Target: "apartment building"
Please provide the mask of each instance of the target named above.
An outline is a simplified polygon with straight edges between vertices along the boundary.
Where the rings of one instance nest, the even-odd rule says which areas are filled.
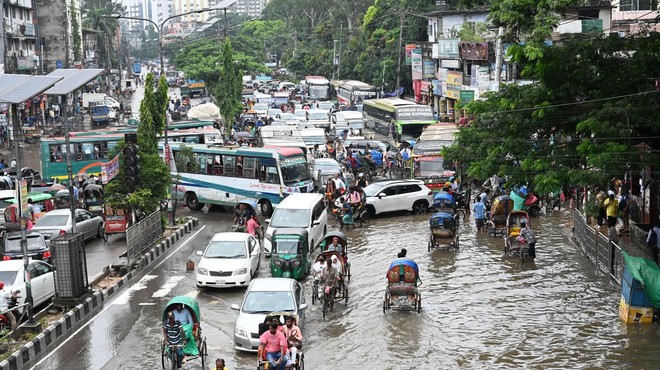
[[[0,72],[11,73],[37,73],[41,70],[40,51],[41,42],[38,38],[37,29],[37,20],[35,14],[35,3],[31,0],[4,0],[2,6],[0,15],[2,20],[2,31],[3,36],[0,42],[0,50],[2,57]]]

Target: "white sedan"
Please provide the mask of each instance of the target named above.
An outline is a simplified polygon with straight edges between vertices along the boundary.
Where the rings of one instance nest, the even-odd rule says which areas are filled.
[[[261,258],[261,248],[256,238],[252,234],[236,232],[215,233],[204,252],[198,250],[197,254],[202,256],[196,272],[196,287],[232,287],[249,285],[253,275],[258,271]]]
[[[54,267],[45,262],[36,260],[30,260],[28,267],[28,273],[30,274],[31,290],[33,307],[39,306],[52,298],[55,294]],[[0,281],[4,282],[5,286],[4,290],[8,292],[11,291],[19,291],[19,295],[18,304],[20,305],[26,302],[26,286],[23,260],[6,260],[0,262]]]

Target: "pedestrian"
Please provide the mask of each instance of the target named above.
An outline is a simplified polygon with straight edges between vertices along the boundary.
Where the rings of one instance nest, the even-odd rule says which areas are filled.
[[[473,205],[472,210],[474,214],[475,221],[478,231],[482,231],[485,225],[486,211],[486,206],[479,197]]]
[[[623,224],[623,228],[618,235],[621,236],[621,234],[629,232],[629,214],[630,204],[628,194],[624,192],[622,187],[621,191],[622,193],[619,202],[618,206],[619,210],[619,215],[622,220]]]
[[[652,256],[653,260],[658,264],[658,257],[660,246],[660,219],[657,219],[654,224],[653,228],[650,230],[646,240],[648,247],[651,248]]]
[[[617,222],[618,205],[618,201],[616,200],[614,191],[608,190],[608,198],[604,200],[603,205],[606,211],[608,230],[608,237],[616,242],[618,241],[617,235],[615,231],[615,227]]]
[[[606,219],[606,211],[604,206],[603,205],[604,202],[607,197],[607,194],[602,190],[601,190],[597,187],[595,190],[596,196],[595,201],[598,208],[597,221],[598,227],[602,227]]]
[[[400,252],[398,253],[397,258],[406,258],[407,253],[407,249],[406,248],[402,248]]]
[[[214,369],[212,370],[228,370],[228,369],[225,365],[225,360],[223,359],[216,359],[215,363],[216,365]]]
[[[13,158],[10,165],[10,168],[15,170],[17,166],[17,162],[15,158]]]

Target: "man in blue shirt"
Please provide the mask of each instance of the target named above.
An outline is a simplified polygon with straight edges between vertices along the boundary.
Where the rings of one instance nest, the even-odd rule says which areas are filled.
[[[181,304],[178,304],[176,308],[173,312],[174,316],[174,318],[178,321],[183,325],[186,324],[194,324],[190,311]]]
[[[477,231],[482,231],[484,228],[485,223],[486,209],[485,205],[479,197],[476,202],[473,205],[472,210],[474,214],[475,220],[477,227]]]

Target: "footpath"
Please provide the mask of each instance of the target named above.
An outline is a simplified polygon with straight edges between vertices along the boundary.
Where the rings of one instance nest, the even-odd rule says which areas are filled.
[[[67,336],[78,328],[79,324],[96,314],[106,301],[139,272],[172,247],[185,235],[191,232],[198,224],[198,219],[190,217],[184,223],[172,228],[167,228],[162,238],[154,242],[141,256],[130,270],[119,272],[112,267],[115,261],[110,261],[102,273],[94,277],[90,283],[90,293],[83,301],[66,312],[41,318],[39,322],[44,328],[39,334],[23,333],[18,341],[12,342],[3,341],[0,345],[0,351],[4,350],[0,357],[4,359],[0,363],[0,370],[16,370],[25,368],[34,358],[50,350],[59,339]]]

